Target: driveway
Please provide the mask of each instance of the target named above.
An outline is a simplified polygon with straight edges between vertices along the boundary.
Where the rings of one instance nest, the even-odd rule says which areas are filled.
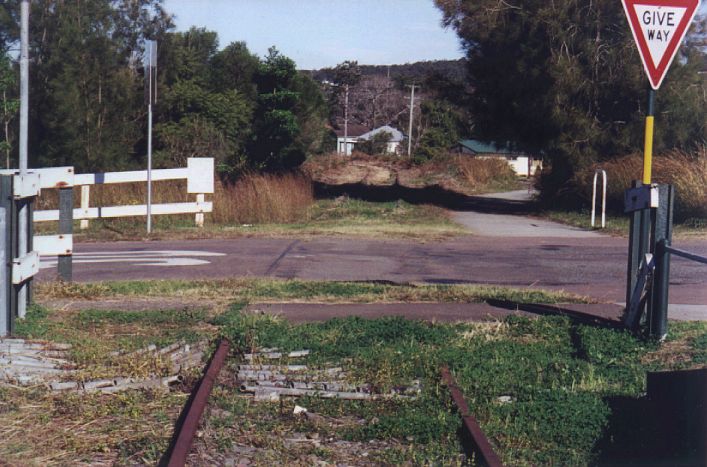
[[[483,236],[503,237],[578,238],[597,238],[603,236],[600,233],[545,220],[532,218],[522,214],[529,210],[529,205],[535,193],[531,190],[518,190],[509,192],[489,194],[472,197],[467,206],[467,210],[453,212],[453,220],[464,226],[473,234]]]

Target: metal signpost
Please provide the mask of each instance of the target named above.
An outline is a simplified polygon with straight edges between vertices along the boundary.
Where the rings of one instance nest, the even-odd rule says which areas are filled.
[[[147,80],[146,96],[148,104],[148,142],[147,153],[148,157],[147,170],[147,233],[151,234],[151,227],[152,187],[152,109],[153,103],[156,103],[157,92],[156,92],[157,45],[156,41],[147,40],[145,43],[145,77]]]
[[[647,76],[650,83],[645,130],[643,171],[641,181],[625,192],[625,211],[631,215],[626,300],[626,324],[633,329],[638,329],[643,313],[647,310],[646,322],[650,336],[662,340],[667,335],[667,316],[670,243],[672,239],[672,222],[674,198],[673,186],[652,184],[652,164],[655,96],[698,9],[700,0],[621,0]]]

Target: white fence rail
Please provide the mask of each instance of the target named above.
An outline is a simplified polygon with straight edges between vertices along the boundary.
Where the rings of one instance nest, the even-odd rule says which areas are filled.
[[[147,171],[113,172],[94,174],[75,174],[73,167],[57,167],[53,168],[32,169],[26,174],[20,176],[16,170],[0,170],[1,175],[13,175],[12,197],[19,198],[37,195],[41,189],[59,189],[59,210],[33,211],[33,222],[59,221],[59,235],[37,235],[32,238],[33,250],[31,255],[13,260],[12,279],[21,282],[38,271],[38,256],[58,256],[59,274],[64,280],[71,280],[71,258],[73,251],[73,243],[72,226],[73,220],[81,220],[82,228],[88,227],[88,219],[140,216],[147,216],[147,205],[143,204],[137,205],[90,207],[89,202],[90,185],[147,182]],[[187,202],[152,204],[151,211],[152,215],[175,214],[195,214],[195,222],[198,227],[204,226],[204,213],[213,211],[213,202],[205,202],[205,195],[214,193],[214,158],[189,158],[186,168],[152,170],[152,181],[187,179],[187,193],[196,195],[195,202]],[[76,185],[81,187],[81,208],[73,208],[73,195],[72,190]]]
[[[73,209],[73,220],[82,220],[81,228],[86,228],[88,219],[140,216],[147,215],[147,204],[118,206],[90,207],[90,185],[147,182],[147,171],[112,172],[95,174],[73,174],[73,169],[69,167],[62,168],[36,169],[40,174],[42,188],[55,188],[81,186],[81,207]],[[189,158],[186,168],[152,170],[152,181],[187,179],[187,193],[196,195],[196,200],[192,202],[152,204],[151,211],[152,215],[175,214],[196,214],[195,221],[197,226],[203,226],[204,214],[213,210],[213,203],[205,201],[205,194],[214,192],[214,162],[212,158]],[[46,210],[44,211],[35,211],[33,218],[34,222],[58,221],[60,217],[60,210]]]

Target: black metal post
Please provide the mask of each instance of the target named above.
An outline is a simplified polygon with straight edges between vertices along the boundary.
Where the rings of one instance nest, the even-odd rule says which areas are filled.
[[[14,315],[12,311],[10,300],[12,286],[11,245],[11,229],[12,175],[1,175],[0,178],[0,292],[0,336],[12,334],[14,326]]]
[[[641,211],[632,211],[630,214],[629,241],[629,246],[627,272],[626,306],[626,310],[629,310],[631,306],[631,298],[637,282],[639,266],[642,258],[640,252],[640,246],[641,218],[642,220]],[[641,181],[633,181],[633,188],[637,188],[641,186]]]
[[[73,232],[73,187],[59,189],[59,224],[58,231],[59,235],[71,235]],[[58,273],[60,280],[67,282],[72,281],[72,254],[58,255]]]
[[[34,209],[36,197],[32,197],[27,199],[27,207],[26,212],[28,217],[27,224],[27,251],[29,252],[34,251],[33,238],[34,240],[34,230],[33,221]],[[30,278],[26,283],[25,287],[27,291],[27,301],[26,305],[28,306],[32,303],[33,295],[33,278]]]
[[[670,256],[665,247],[670,246],[672,239],[672,233],[674,198],[674,187],[670,185],[659,185],[659,206],[656,211],[655,234],[655,271],[653,284],[649,320],[649,335],[660,340],[664,339],[667,334],[668,300],[670,267]]]
[[[4,287],[6,299],[3,306],[6,311],[7,330],[10,335],[14,334],[15,321],[17,314],[17,308],[18,304],[16,287],[14,286],[12,273],[13,267],[13,261],[17,256],[17,222],[18,208],[13,195],[14,175],[1,176],[2,182],[0,186],[0,195],[2,204],[5,209],[5,260],[5,264],[7,281]]]

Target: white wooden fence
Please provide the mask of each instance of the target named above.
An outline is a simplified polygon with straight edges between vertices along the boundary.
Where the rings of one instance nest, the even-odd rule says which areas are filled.
[[[47,169],[34,169],[40,173],[42,188],[55,188],[77,186],[81,186],[81,207],[73,209],[73,220],[82,220],[82,228],[88,227],[86,221],[90,219],[141,216],[147,216],[147,204],[98,207],[90,207],[90,185],[147,182],[147,171],[112,172],[95,174],[72,174],[73,169],[69,167]],[[189,158],[187,168],[163,169],[152,170],[152,181],[187,179],[187,193],[196,195],[195,202],[152,204],[150,213],[155,215],[195,213],[196,226],[203,226],[205,212],[212,212],[214,203],[205,201],[205,194],[214,192],[214,158]],[[35,211],[33,218],[34,222],[59,221],[60,211],[56,210]],[[56,180],[63,176],[64,180]]]
[[[39,189],[57,188],[61,191],[78,186],[82,188],[81,204],[79,208],[67,209],[72,203],[72,195],[60,197],[60,209],[53,210],[33,211],[33,222],[60,221],[59,235],[34,235],[33,240],[33,249],[41,256],[71,256],[73,251],[73,238],[70,225],[72,220],[81,220],[83,228],[87,227],[88,220],[93,219],[138,216],[147,216],[147,204],[142,204],[119,206],[89,207],[89,190],[91,185],[147,182],[147,171],[112,172],[92,174],[75,174],[73,167],[55,167],[53,168],[32,169],[30,175],[37,178]],[[195,195],[195,202],[151,204],[152,215],[175,214],[195,214],[195,222],[197,226],[203,226],[205,213],[213,211],[213,203],[205,201],[205,195],[214,193],[214,158],[188,158],[187,168],[163,169],[152,170],[152,181],[187,179],[187,193]],[[69,227],[62,232],[61,223],[69,218]],[[16,170],[0,170],[0,174],[15,174]],[[73,213],[73,218],[68,217]]]

